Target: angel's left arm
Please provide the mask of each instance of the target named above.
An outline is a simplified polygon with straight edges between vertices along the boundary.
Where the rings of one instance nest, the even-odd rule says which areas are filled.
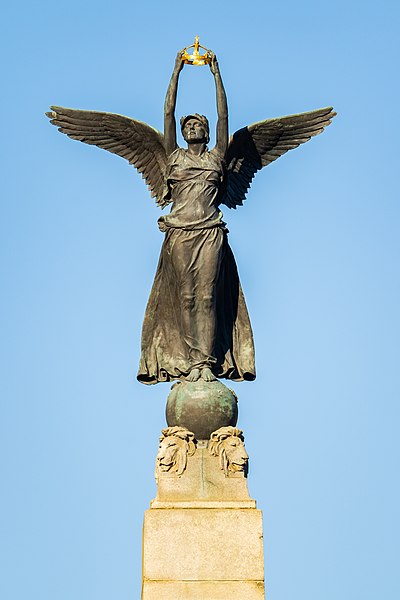
[[[228,107],[226,93],[223,84],[217,60],[215,55],[213,53],[210,64],[210,68],[214,76],[216,88],[216,93],[217,113],[218,117],[216,133],[216,147],[220,154],[225,157],[228,145]]]

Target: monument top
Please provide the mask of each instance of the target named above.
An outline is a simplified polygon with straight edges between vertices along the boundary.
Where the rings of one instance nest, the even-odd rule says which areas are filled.
[[[329,107],[294,115],[264,120],[241,128],[229,137],[227,99],[216,55],[210,50],[201,46],[197,35],[193,44],[178,52],[165,100],[163,133],[138,120],[116,114],[52,106],[47,116],[58,129],[73,139],[105,149],[126,159],[141,173],[160,209],[171,205],[171,211],[157,220],[164,237],[160,259],[144,318],[138,381],[147,384],[179,380],[212,382],[218,377],[237,381],[254,380],[256,376],[253,335],[234,257],[228,242],[228,231],[222,218],[221,205],[234,209],[242,205],[255,174],[276,159],[322,132],[336,113]],[[207,147],[210,137],[207,117],[194,113],[181,118],[181,131],[187,147],[178,147],[175,114],[179,75],[186,64],[201,66],[208,64],[215,81],[217,113],[216,144],[211,150]]]

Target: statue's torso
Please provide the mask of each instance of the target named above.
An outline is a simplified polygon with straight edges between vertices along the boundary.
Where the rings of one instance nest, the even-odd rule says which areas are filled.
[[[223,163],[218,153],[215,149],[211,151],[205,150],[201,156],[193,155],[179,147],[169,158],[166,180],[169,195],[172,201],[172,208],[170,214],[161,218],[162,222],[168,227],[197,229],[206,228],[222,225],[222,214],[218,207],[219,190],[224,177]]]

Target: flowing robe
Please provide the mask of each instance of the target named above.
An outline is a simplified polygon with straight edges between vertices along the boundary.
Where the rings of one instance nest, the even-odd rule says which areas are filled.
[[[166,178],[165,198],[172,201],[171,214],[160,217],[159,225],[165,236],[155,278],[147,306],[142,331],[142,350],[138,375],[138,381],[149,384],[181,378],[186,375],[194,368],[210,367],[216,376],[238,381],[255,379],[254,347],[251,326],[233,255],[228,243],[226,229],[219,206],[220,191],[224,183],[224,164],[216,149],[204,151],[201,156],[194,156],[179,147],[170,157]],[[196,319],[192,319],[193,311],[197,311]]]

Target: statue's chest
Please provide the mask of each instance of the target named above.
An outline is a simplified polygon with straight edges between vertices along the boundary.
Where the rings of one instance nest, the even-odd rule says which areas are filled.
[[[218,185],[221,180],[222,171],[220,165],[213,155],[209,153],[204,153],[203,155],[194,157],[185,152],[181,152],[176,158],[170,168],[169,178],[172,183],[187,182],[191,181],[204,182],[205,184]]]

